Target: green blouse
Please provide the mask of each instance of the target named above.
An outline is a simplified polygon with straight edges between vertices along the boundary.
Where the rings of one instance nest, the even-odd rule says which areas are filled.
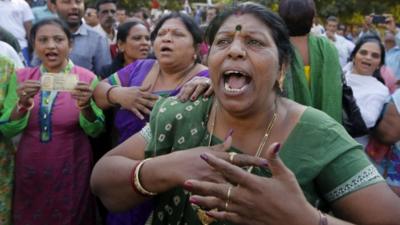
[[[384,181],[375,168],[370,162],[362,150],[362,147],[349,136],[342,126],[333,119],[321,111],[308,107],[303,114],[281,149],[280,156],[284,163],[295,175],[308,201],[317,208],[326,208],[328,204],[350,193],[372,184]],[[148,142],[145,157],[152,157],[199,146],[208,146],[209,134],[207,130],[207,122],[209,118],[209,113],[213,102],[212,98],[202,98],[194,102],[181,103],[174,97],[159,99],[152,111],[150,122],[140,133]],[[156,196],[157,204],[153,214],[153,224],[201,224],[198,220],[194,209],[188,201],[189,193],[178,187]],[[260,168],[255,168],[253,173],[263,176],[270,176],[270,172]],[[222,142],[213,136],[212,145]],[[239,151],[233,148],[228,151]],[[218,221],[212,224],[220,224]]]

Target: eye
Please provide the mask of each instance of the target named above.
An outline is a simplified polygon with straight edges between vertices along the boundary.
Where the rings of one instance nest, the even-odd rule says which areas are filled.
[[[374,52],[375,53],[371,53],[371,57],[375,59],[378,59],[382,56],[378,53]]]
[[[56,37],[54,38],[55,42],[59,43],[63,41],[65,39],[62,37]]]
[[[133,36],[132,39],[136,41],[139,41],[140,40],[142,36],[138,36],[140,35],[136,36]]]
[[[42,43],[42,44],[47,42],[47,38],[45,37],[40,37],[39,39],[38,37],[38,42]]]
[[[368,51],[366,50],[362,50],[364,49],[361,50],[358,52],[359,54],[364,56],[367,55],[368,55]]]
[[[165,35],[166,35],[167,31],[165,30],[160,30],[157,35],[157,36],[161,37]]]
[[[264,44],[262,42],[255,39],[251,39],[247,41],[247,43],[249,46],[260,47],[264,46]]]
[[[219,38],[221,39],[216,39],[215,42],[216,45],[219,46],[223,46],[227,45],[231,43],[231,39],[227,38]]]

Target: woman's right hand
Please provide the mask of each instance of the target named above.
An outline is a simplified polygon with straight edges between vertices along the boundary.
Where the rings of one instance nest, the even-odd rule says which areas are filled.
[[[27,107],[31,106],[32,105],[34,96],[39,92],[41,87],[40,82],[41,81],[35,80],[27,80],[22,83],[21,83],[17,89],[17,94],[19,98],[19,102],[22,106]]]
[[[150,86],[146,87],[119,87],[115,89],[115,93],[113,98],[115,102],[120,103],[121,107],[131,111],[139,118],[142,120],[145,118],[144,115],[149,115],[155,103],[158,98],[158,96],[151,93],[150,90]]]

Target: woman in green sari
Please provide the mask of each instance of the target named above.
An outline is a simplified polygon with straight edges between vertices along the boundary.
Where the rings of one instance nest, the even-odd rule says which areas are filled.
[[[13,191],[14,177],[15,149],[10,138],[5,137],[3,133],[0,133],[0,225],[10,225],[11,223],[12,195]],[[4,113],[4,101],[7,94],[9,90],[9,86],[10,82],[12,76],[15,76],[15,67],[14,63],[7,58],[0,55],[0,110]]]
[[[278,16],[261,6],[249,3],[239,5],[220,14],[210,25],[207,32],[207,41],[211,46],[208,61],[215,97],[199,99],[193,102],[181,103],[174,97],[159,99],[152,111],[150,122],[143,130],[109,152],[96,164],[91,177],[92,190],[111,211],[126,210],[149,198],[155,198],[156,207],[148,222],[153,225],[182,224],[196,225],[201,224],[319,224],[349,224],[345,220],[358,223],[394,224],[399,221],[400,200],[390,190],[374,167],[370,163],[359,146],[336,121],[322,112],[299,104],[278,95],[281,80],[289,61],[292,50],[283,22]],[[242,171],[239,167],[248,166],[247,171],[235,180],[228,173],[221,173],[216,163],[219,159],[239,166],[230,165],[232,169]],[[332,209],[338,218],[320,213],[319,210]],[[367,207],[366,201],[374,202],[374,207]],[[203,196],[193,196],[192,192]]]

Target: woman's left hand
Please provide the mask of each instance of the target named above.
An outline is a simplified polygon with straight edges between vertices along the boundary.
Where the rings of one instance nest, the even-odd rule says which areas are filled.
[[[177,97],[180,101],[184,102],[190,99],[192,101],[196,100],[200,95],[207,97],[213,94],[213,89],[211,83],[211,79],[206,77],[195,77],[189,81],[185,84],[182,87]]]
[[[208,215],[218,220],[231,222],[235,224],[263,225],[268,224],[318,224],[319,218],[318,213],[306,200],[293,173],[286,167],[277,154],[279,150],[279,144],[274,144],[267,150],[267,155],[268,166],[272,173],[272,178],[261,177],[251,174],[241,168],[210,154],[206,154],[203,158],[208,164],[225,177],[229,183],[220,183],[192,180],[185,181],[185,188],[189,191],[196,195],[191,196],[190,202],[205,208],[218,210],[212,210],[207,212]],[[249,160],[248,156],[245,158],[239,154],[232,158],[231,163],[238,164],[246,164],[242,160]],[[261,162],[257,166],[266,167],[267,165],[262,165],[262,161],[253,160],[253,162]]]
[[[77,106],[80,108],[87,106],[91,103],[90,102],[93,92],[93,89],[91,88],[89,84],[85,83],[86,82],[79,81],[76,86],[74,91],[71,94],[73,98],[77,100]]]

